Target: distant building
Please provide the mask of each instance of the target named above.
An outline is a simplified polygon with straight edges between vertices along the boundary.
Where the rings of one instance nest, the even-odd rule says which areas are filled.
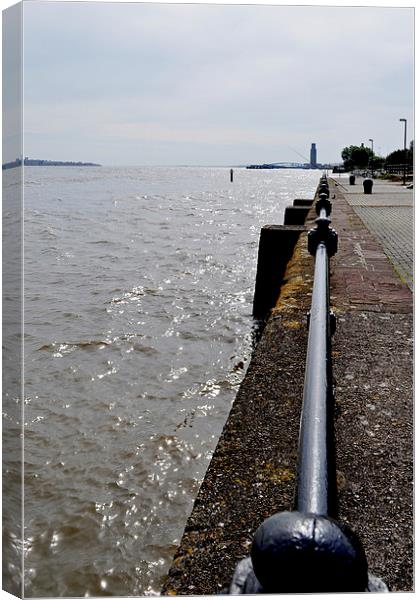
[[[316,144],[314,143],[311,144],[310,157],[310,168],[317,168],[317,155]]]

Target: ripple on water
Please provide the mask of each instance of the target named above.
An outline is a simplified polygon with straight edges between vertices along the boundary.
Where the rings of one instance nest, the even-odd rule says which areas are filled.
[[[200,460],[201,456],[197,454],[192,445],[175,436],[151,435],[145,444],[139,445],[134,452],[117,454],[120,470],[113,470],[106,466],[92,470],[85,468],[83,475],[90,486],[102,490],[94,503],[79,498],[76,490],[65,476],[57,476],[55,490],[46,486],[48,474],[39,477],[35,490],[29,488],[29,494],[36,493],[45,508],[36,514],[36,521],[31,523],[32,527],[36,524],[37,533],[26,540],[26,564],[31,573],[31,585],[36,589],[46,585],[49,564],[62,569],[57,576],[57,586],[66,584],[70,573],[86,569],[86,575],[98,548],[107,548],[111,543],[119,549],[113,560],[113,574],[118,573],[121,580],[138,590],[159,585],[161,575],[157,576],[156,561],[164,567],[179,540],[179,527],[171,524],[174,510],[188,510],[191,504],[191,497],[197,492],[198,484],[195,478],[185,478],[184,469],[192,461]],[[108,579],[104,565],[94,560],[97,572],[89,581],[90,594],[98,593],[98,583],[101,578],[116,585],[115,578]],[[54,516],[49,510],[61,496],[67,499]],[[78,468],[72,460],[67,468],[72,479],[78,475]],[[55,463],[48,466],[49,470],[64,470],[66,465]],[[146,555],[150,558],[127,562],[128,557]],[[41,569],[35,565],[42,558],[44,563]],[[172,539],[169,545],[167,539],[169,531]],[[37,562],[33,562],[32,556],[37,556]]]
[[[89,170],[39,169],[25,168],[25,243],[25,359],[26,371],[25,394],[25,555],[27,596],[155,595],[160,588],[236,392],[247,367],[252,343],[252,302],[259,231],[264,223],[282,222],[283,208],[295,198],[312,196],[320,173],[282,171],[265,174],[237,169],[233,186],[228,185],[228,169],[128,168]],[[7,522],[5,555],[9,566],[17,551],[14,528]],[[5,472],[7,483],[17,488],[18,478],[11,473],[16,466],[11,460]],[[16,577],[12,567],[7,567],[10,578]],[[11,411],[10,415],[10,426],[17,427]]]

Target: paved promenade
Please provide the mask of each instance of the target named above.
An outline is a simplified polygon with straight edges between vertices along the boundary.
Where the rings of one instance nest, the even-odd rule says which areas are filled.
[[[356,178],[356,185],[349,185],[348,175],[334,176],[334,181],[338,184],[347,201],[368,228],[377,238],[401,279],[413,290],[414,221],[413,190],[408,190],[399,183],[393,183],[374,179],[373,194],[363,194],[362,177]]]
[[[413,279],[413,193],[399,185],[374,181],[373,194],[363,194],[360,179],[355,187],[347,185],[348,177],[342,182],[339,177],[330,183],[330,192],[336,196],[333,200],[332,224],[339,236],[338,253],[331,259],[331,304],[338,317],[337,331],[333,338],[333,372],[335,381],[337,470],[339,489],[340,518],[360,534],[371,570],[385,580],[391,591],[412,590],[413,428],[413,299],[411,290]]]
[[[361,185],[347,186],[348,176],[330,180],[330,192],[333,197],[332,226],[338,231],[338,252],[331,260],[331,306],[337,315],[337,329],[332,342],[339,521],[349,525],[360,536],[368,559],[369,569],[384,580],[391,591],[411,591],[413,587],[413,350],[412,255],[412,194],[398,186],[374,182],[373,195],[362,195]],[[214,595],[227,588],[237,561],[249,554],[253,534],[263,520],[277,511],[291,510],[294,500],[297,453],[307,339],[306,314],[310,306],[313,281],[313,258],[308,254],[306,235],[301,235],[287,269],[277,304],[270,316],[234,403],[203,482],[163,590],[164,595]],[[316,214],[312,207],[305,226],[312,227]],[[401,233],[393,234],[399,222],[403,223]]]

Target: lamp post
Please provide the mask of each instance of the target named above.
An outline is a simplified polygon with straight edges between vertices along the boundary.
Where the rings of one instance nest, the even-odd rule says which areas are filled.
[[[404,122],[404,160],[403,181],[403,185],[407,184],[406,183],[406,177],[407,161],[406,140],[407,120],[406,118],[399,118],[400,122]]]
[[[373,163],[374,152],[373,149],[373,139],[369,138],[369,140],[371,143],[372,156],[371,157],[371,176],[373,179],[373,168],[374,170]]]

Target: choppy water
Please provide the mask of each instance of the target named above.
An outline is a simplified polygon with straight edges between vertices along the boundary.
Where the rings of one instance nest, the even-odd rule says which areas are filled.
[[[296,197],[312,197],[321,172],[292,170],[252,171],[237,168],[231,185],[227,168],[31,168],[25,168],[25,581],[26,596],[147,595],[158,593],[250,356],[253,323],[251,313],[260,226],[269,223],[283,223],[283,209]]]

